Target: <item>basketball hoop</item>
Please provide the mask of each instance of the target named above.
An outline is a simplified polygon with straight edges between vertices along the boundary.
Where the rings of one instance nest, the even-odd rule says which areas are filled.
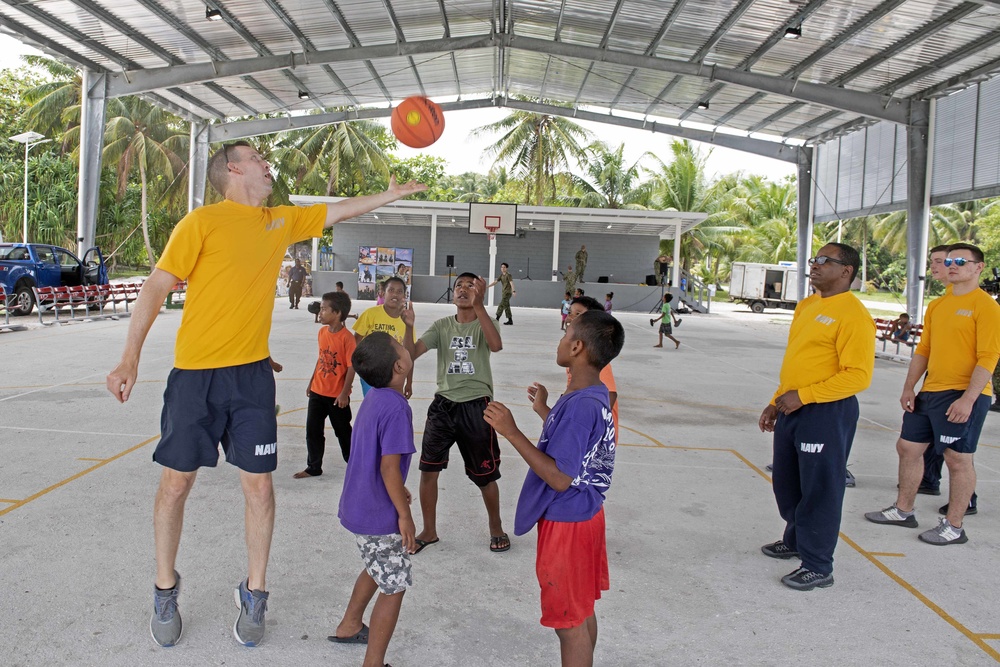
[[[496,239],[496,232],[499,228],[499,225],[495,226],[491,225],[484,225],[485,229],[487,230],[488,238],[490,242],[494,242]]]

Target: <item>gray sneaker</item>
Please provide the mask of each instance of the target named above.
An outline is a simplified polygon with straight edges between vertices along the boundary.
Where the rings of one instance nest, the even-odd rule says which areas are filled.
[[[235,591],[235,600],[240,611],[233,628],[234,636],[240,644],[250,647],[258,646],[263,640],[265,629],[265,615],[269,593],[258,590],[251,591],[247,588],[249,580],[243,580]]]
[[[175,586],[168,590],[159,590],[154,585],[154,611],[150,620],[150,632],[155,642],[162,647],[173,647],[179,640],[182,633],[182,622],[177,603],[181,581],[180,575],[175,570]]]
[[[786,545],[782,539],[776,542],[762,546],[761,550],[763,554],[769,557],[779,559],[790,559],[799,557],[799,552],[793,550]]]
[[[918,523],[914,514],[912,513],[908,516],[903,516],[895,505],[891,506],[880,511],[876,512],[869,512],[864,515],[867,520],[875,523],[889,525],[898,525],[906,527],[917,527]]]
[[[951,544],[962,544],[967,542],[968,538],[963,528],[957,528],[951,525],[947,518],[941,517],[937,527],[926,531],[918,535],[921,540],[930,544],[939,546]]]
[[[796,590],[805,591],[809,591],[815,588],[828,588],[834,584],[834,579],[832,574],[821,574],[801,567],[786,576],[782,577],[781,582],[787,586]]]

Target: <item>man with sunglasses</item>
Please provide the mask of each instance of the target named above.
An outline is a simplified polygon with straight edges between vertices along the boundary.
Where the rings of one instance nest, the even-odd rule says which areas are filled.
[[[137,378],[139,357],[145,339],[171,287],[181,280],[188,280],[188,294],[175,346],[175,366],[167,380],[161,422],[162,435],[152,458],[163,466],[154,508],[156,574],[150,632],[159,646],[172,646],[180,639],[182,626],[177,604],[181,578],[174,569],[182,528],[185,503],[200,466],[215,467],[221,442],[227,461],[237,466],[244,495],[248,573],[235,591],[240,612],[232,631],[239,644],[255,647],[263,640],[267,599],[265,576],[274,522],[274,498],[271,474],[277,463],[277,433],[274,378],[269,361],[268,340],[274,306],[274,286],[288,245],[323,234],[323,229],[427,188],[413,181],[400,185],[392,177],[387,191],[327,205],[262,207],[272,190],[273,177],[268,161],[246,142],[236,142],[217,151],[208,162],[208,179],[224,200],[189,212],[175,227],[156,268],[144,284],[132,314],[121,362],[107,377],[107,388],[122,404],[128,400]]]
[[[985,265],[982,251],[972,244],[958,243],[950,246],[944,263],[952,290],[928,305],[921,338],[910,364],[900,400],[904,412],[903,424],[897,446],[899,458],[899,486],[896,502],[884,510],[866,513],[864,517],[875,523],[916,528],[918,524],[914,510],[914,502],[923,472],[923,453],[929,445],[944,456],[950,474],[948,511],[937,526],[920,534],[920,539],[934,545],[962,544],[969,541],[962,523],[975,487],[973,456],[992,396],[991,377],[1000,356],[1000,307],[979,285],[980,275]],[[923,381],[918,394],[914,389],[922,377]]]
[[[822,247],[816,257],[810,259],[810,281],[817,292],[799,302],[795,310],[779,378],[779,387],[759,418],[760,430],[773,433],[773,490],[780,515],[786,522],[783,539],[760,548],[766,556],[781,559],[801,559],[801,567],[780,579],[787,587],[803,591],[833,586],[833,555],[838,540],[845,489],[844,474],[859,415],[858,394],[870,385],[874,366],[875,324],[866,308],[849,289],[860,267],[859,253],[847,244],[831,243]]]

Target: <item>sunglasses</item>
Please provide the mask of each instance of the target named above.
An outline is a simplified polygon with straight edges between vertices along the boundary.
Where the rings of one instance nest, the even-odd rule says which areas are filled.
[[[961,267],[969,263],[975,263],[975,260],[963,258],[947,258],[943,260],[945,268],[954,265]]]
[[[842,265],[847,266],[848,264],[841,260],[827,256],[820,255],[812,258],[808,259],[808,263],[810,266],[814,265],[818,265],[822,266],[828,262],[833,262]]]

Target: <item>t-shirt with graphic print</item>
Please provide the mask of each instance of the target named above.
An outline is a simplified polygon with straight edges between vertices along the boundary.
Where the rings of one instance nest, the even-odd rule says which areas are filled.
[[[406,399],[396,390],[387,387],[371,389],[360,405],[353,429],[351,455],[347,464],[339,506],[338,517],[345,528],[354,534],[375,535],[399,534],[398,522],[399,518],[381,474],[382,456],[399,454],[401,475],[405,484],[412,455],[415,451],[411,409]]]
[[[317,365],[310,386],[310,392],[324,397],[335,398],[343,391],[346,373],[351,366],[351,359],[356,347],[356,341],[354,336],[345,326],[335,333],[330,331],[329,326],[323,326],[318,333],[318,343],[319,349]]]
[[[401,317],[391,317],[380,304],[366,309],[357,319],[353,327],[353,331],[363,337],[377,331],[384,331],[402,345],[405,332],[405,325]]]
[[[478,319],[468,323],[459,323],[454,315],[435,321],[420,338],[429,350],[437,350],[437,394],[454,402],[465,402],[484,397],[493,398],[493,383],[490,362],[491,352]],[[490,323],[500,331],[495,322]]]
[[[518,501],[515,518],[515,535],[522,535],[530,531],[540,519],[564,522],[580,522],[589,520],[601,509],[612,478],[615,455],[615,428],[609,404],[608,390],[602,383],[564,394],[559,398],[546,419],[537,445],[538,449],[554,459],[559,470],[574,480],[566,491],[559,492],[548,485],[532,470],[527,473]]]

